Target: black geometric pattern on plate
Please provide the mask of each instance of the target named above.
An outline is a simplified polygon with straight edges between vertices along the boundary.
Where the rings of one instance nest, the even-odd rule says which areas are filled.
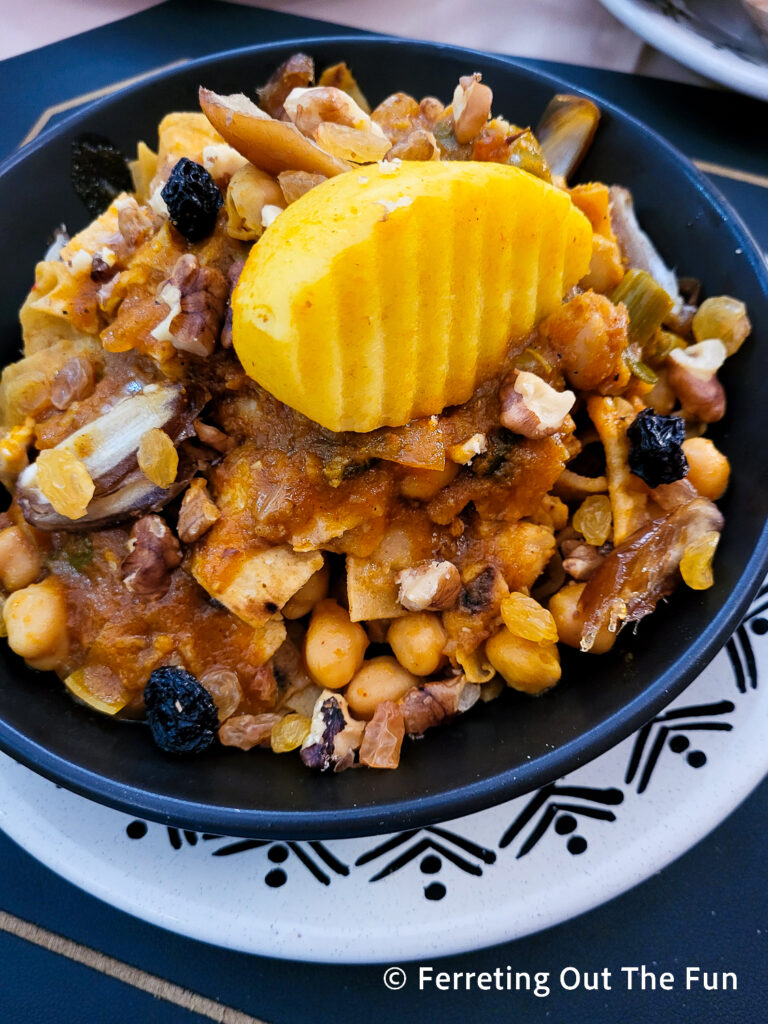
[[[230,841],[221,836],[207,833],[199,834],[193,831],[167,827],[168,840],[174,849],[179,850],[185,845],[196,846],[199,840],[207,842],[224,840],[224,844],[212,849],[212,856],[223,857],[258,850],[265,851],[269,869],[263,879],[270,888],[280,887],[288,880],[287,868],[292,859],[301,864],[320,884],[329,885],[333,876],[345,876],[349,874],[349,866],[336,857],[324,843],[316,841],[304,842],[247,839]],[[147,834],[148,828],[146,821],[134,820],[126,828],[126,833],[130,839],[141,839]]]
[[[491,865],[497,860],[495,853],[460,835],[441,827],[434,826],[423,829],[410,830],[388,838],[357,858],[355,866],[360,867],[385,857],[394,851],[399,851],[369,878],[369,882],[375,882],[391,876],[418,858],[421,872],[426,875],[435,876],[441,871],[444,861],[448,861],[466,873],[476,876],[483,875],[482,864]],[[443,881],[435,879],[424,886],[424,897],[429,900],[441,900],[448,890]]]
[[[588,847],[587,839],[575,833],[579,818],[612,822],[616,820],[616,814],[607,808],[623,803],[624,793],[615,787],[603,789],[582,786],[564,785],[553,783],[541,788],[530,800],[504,832],[499,843],[500,848],[506,848],[532,824],[532,827],[516,853],[516,860],[532,851],[552,826],[557,835],[568,836],[566,847],[569,853],[576,855],[583,853]]]
[[[758,637],[765,636],[768,630],[768,585],[764,585],[760,590],[754,604],[726,645],[726,650],[732,666],[738,691],[744,695],[749,689],[756,690],[758,685],[758,677],[757,664],[750,638],[750,632]]]
[[[722,0],[644,0],[668,19],[683,23],[717,47],[730,50],[739,56],[751,62],[761,64],[766,62],[766,53],[760,42],[754,25],[737,0],[726,2]]]
[[[691,733],[732,731],[733,725],[726,720],[711,720],[730,714],[736,707],[729,699],[719,702],[671,709],[660,714],[638,731],[629,760],[624,782],[629,786],[637,779],[636,792],[641,795],[646,790],[663,753],[668,750],[677,755],[685,754],[685,761],[692,768],[701,768],[708,762],[704,750],[691,749]]]

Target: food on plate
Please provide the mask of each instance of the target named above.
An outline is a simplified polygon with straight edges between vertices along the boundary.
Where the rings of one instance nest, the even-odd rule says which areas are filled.
[[[646,233],[630,193],[619,184],[570,180],[598,130],[599,109],[581,96],[555,96],[534,131],[493,112],[492,86],[475,73],[461,77],[449,102],[394,92],[372,109],[349,68],[341,63],[316,74],[312,58],[296,53],[252,98],[200,89],[200,111],[169,113],[159,124],[157,149],[141,142],[129,167],[110,140],[89,134],[73,142],[73,185],[95,219],[71,238],[60,228],[20,312],[25,355],[3,371],[0,387],[0,476],[12,499],[0,523],[0,582],[7,643],[33,668],[57,673],[74,699],[114,719],[145,720],[158,747],[172,756],[193,755],[220,746],[297,754],[311,770],[395,769],[413,738],[511,690],[538,696],[560,683],[562,645],[597,655],[611,650],[623,625],[642,619],[681,582],[696,591],[710,587],[731,466],[705,431],[725,415],[726,395],[717,373],[750,335],[748,312],[736,296],[701,296],[699,283],[671,271]]]

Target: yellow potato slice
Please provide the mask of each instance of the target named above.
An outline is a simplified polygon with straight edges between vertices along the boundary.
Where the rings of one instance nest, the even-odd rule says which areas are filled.
[[[336,176],[312,189],[281,213],[251,251],[233,298],[233,340],[245,371],[279,399],[331,430],[369,431],[384,425],[397,426],[468,400],[479,382],[498,371],[511,338],[525,335],[537,321],[559,306],[565,292],[588,272],[592,248],[592,229],[586,217],[573,205],[568,194],[519,169],[487,162],[413,162],[368,166]]]

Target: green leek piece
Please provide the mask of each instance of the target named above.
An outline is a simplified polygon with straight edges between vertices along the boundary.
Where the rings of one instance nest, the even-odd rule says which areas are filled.
[[[623,303],[627,308],[630,322],[629,329],[629,341],[638,345],[645,355],[645,347],[672,309],[673,302],[668,294],[648,272],[631,268],[626,274],[611,296],[611,300],[614,304]]]

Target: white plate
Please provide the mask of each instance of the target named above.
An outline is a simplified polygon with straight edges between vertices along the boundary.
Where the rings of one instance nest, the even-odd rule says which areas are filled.
[[[757,30],[738,0],[599,0],[614,16],[656,48],[702,74],[731,87],[762,99],[768,99],[768,52]]]
[[[306,960],[344,962],[394,962],[461,952],[517,938],[574,917],[641,882],[687,850],[726,817],[761,780],[768,769],[768,590],[766,584],[733,639],[699,678],[649,725],[588,765],[538,792],[441,826],[386,836],[315,843],[258,842],[185,832],[139,821],[58,788],[5,756],[0,756],[0,823],[7,834],[53,870],[90,893],[142,919],[196,939],[257,954]]]

